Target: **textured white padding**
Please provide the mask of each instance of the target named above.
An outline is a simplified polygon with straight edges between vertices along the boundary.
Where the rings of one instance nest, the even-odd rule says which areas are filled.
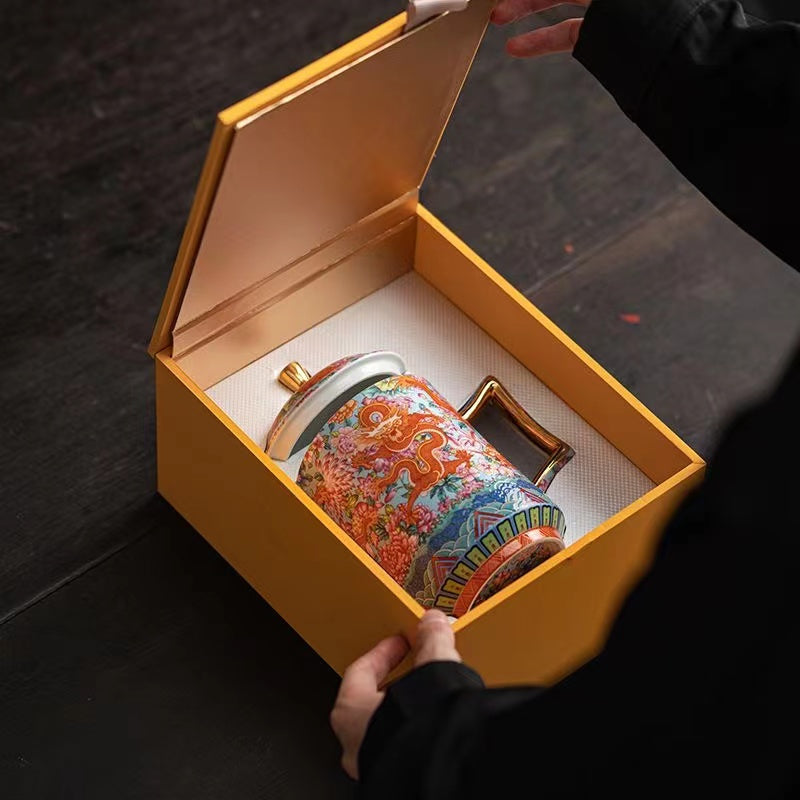
[[[456,407],[460,406],[488,374],[497,377],[540,424],[570,444],[577,454],[556,477],[548,493],[563,510],[567,521],[567,545],[576,540],[654,487],[652,482],[584,420],[448,300],[413,271],[302,334],[206,390],[209,397],[258,445],[263,448],[270,424],[290,394],[275,380],[281,369],[292,360],[300,361],[311,373],[346,355],[380,349],[395,350],[405,359],[409,372],[426,378]]]

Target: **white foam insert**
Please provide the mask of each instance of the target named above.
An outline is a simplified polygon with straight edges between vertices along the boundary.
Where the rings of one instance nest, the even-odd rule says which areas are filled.
[[[654,487],[654,483],[538,379],[439,292],[412,271],[247,366],[207,390],[208,396],[258,445],[263,448],[270,425],[290,394],[277,381],[277,375],[290,361],[297,360],[312,373],[345,355],[383,349],[396,351],[404,358],[409,372],[426,378],[457,408],[461,405],[487,375],[495,375],[539,423],[572,446],[576,455],[557,475],[548,493],[564,511],[567,523],[566,544],[570,544]]]

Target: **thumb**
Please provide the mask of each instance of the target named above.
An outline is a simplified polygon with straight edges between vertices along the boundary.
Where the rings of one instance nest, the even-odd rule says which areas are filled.
[[[415,666],[420,666],[435,661],[451,661],[462,662],[461,657],[455,646],[455,637],[450,623],[446,615],[438,610],[428,610],[418,624],[416,642]]]

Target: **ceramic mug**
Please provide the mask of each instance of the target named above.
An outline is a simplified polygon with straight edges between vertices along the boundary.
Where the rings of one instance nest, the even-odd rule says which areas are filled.
[[[566,525],[563,512],[535,482],[515,468],[424,379],[406,374],[402,359],[394,353],[380,352],[348,357],[328,366],[311,378],[294,364],[282,372],[282,381],[297,390],[279,414],[267,438],[267,453],[283,461],[306,447],[296,477],[297,484],[400,585],[425,607],[437,607],[456,618],[562,549]]]

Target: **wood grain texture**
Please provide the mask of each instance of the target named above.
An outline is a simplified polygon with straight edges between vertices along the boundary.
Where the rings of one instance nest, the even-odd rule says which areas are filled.
[[[154,492],[153,367],[145,351],[182,233],[217,112],[328,52],[402,9],[402,2],[362,0],[272,0],[268,3],[192,0],[110,3],[97,0],[5,0],[0,11],[0,282],[0,405],[4,415],[0,453],[0,620],[0,753],[0,785],[4,797],[150,798],[349,797],[326,720],[335,685],[333,674]],[[704,388],[718,405],[765,387],[787,350],[797,315],[798,282],[757,246],[700,204],[681,206],[694,193],[579,65],[562,56],[535,63],[508,60],[500,49],[507,32],[491,30],[476,62],[422,192],[425,203],[689,442],[704,452],[719,421]],[[616,318],[621,310],[641,313],[642,324],[627,327]]]
[[[0,309],[0,405],[3,411],[3,443],[0,453],[0,618],[8,620],[0,628],[0,793],[4,798],[81,797],[351,797],[326,720],[336,686],[334,673],[161,501],[155,499],[153,365],[145,350],[169,276],[217,111],[310,62],[397,11],[359,0],[254,3],[175,1],[120,4],[72,0],[62,4],[8,0],[0,12],[0,176],[0,276],[4,301]]]
[[[717,212],[704,198],[694,194],[683,197],[587,259],[576,259],[570,270],[530,295],[535,304],[586,348],[653,412],[703,455],[711,455],[720,429],[735,411],[769,388],[800,338],[800,276]]]
[[[0,627],[0,784],[6,800],[142,798],[235,798],[241,800],[353,797],[353,785],[339,769],[339,748],[329,730],[327,713],[338,687],[338,679],[249,587],[161,500],[155,497],[145,510],[151,534]]]
[[[674,196],[691,191],[684,179],[618,108],[613,100],[583,67],[566,54],[533,61],[509,59],[502,48],[506,38],[535,24],[529,20],[507,29],[490,28],[450,122],[421,193],[422,202],[520,290],[527,293],[567,268],[577,254],[584,256],[599,249],[656,212]]]
[[[138,531],[119,522],[128,511],[140,507],[154,492],[153,366],[145,351],[169,276],[218,111],[359,35],[397,10],[359,0],[319,1],[300,8],[288,0],[266,4],[178,0],[124,4],[74,0],[61,4],[12,0],[3,4],[0,64],[3,115],[0,119],[0,254],[4,300],[0,312],[0,402],[4,411],[4,445],[0,454],[4,501],[0,507],[0,619],[93,561],[138,536]]]

